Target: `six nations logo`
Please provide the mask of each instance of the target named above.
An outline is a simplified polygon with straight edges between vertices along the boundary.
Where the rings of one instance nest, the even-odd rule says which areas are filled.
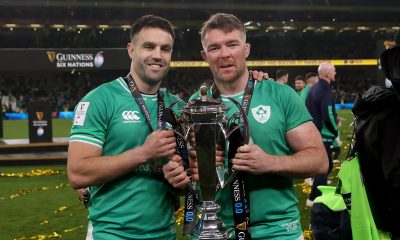
[[[259,106],[252,108],[252,113],[255,120],[262,124],[268,121],[271,115],[271,107],[269,106],[259,105]]]
[[[140,119],[140,118],[137,114],[140,112],[136,111],[123,111],[122,114],[122,118],[124,119],[123,123],[129,123],[133,122],[137,123],[141,122]]]

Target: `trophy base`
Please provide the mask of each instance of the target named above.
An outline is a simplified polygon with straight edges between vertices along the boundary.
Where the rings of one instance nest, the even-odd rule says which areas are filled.
[[[195,239],[204,240],[227,240],[229,237],[228,231],[224,230],[222,226],[222,222],[217,218],[217,213],[220,208],[218,204],[213,201],[203,201],[200,207],[202,212],[202,216],[197,225],[194,235]]]
[[[226,240],[228,239],[225,235],[218,232],[219,233],[206,231],[202,233],[203,234],[198,237],[199,240]]]

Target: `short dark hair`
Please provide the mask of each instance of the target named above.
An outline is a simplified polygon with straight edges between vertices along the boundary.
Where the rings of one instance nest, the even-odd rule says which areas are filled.
[[[295,81],[300,80],[305,82],[305,79],[303,75],[298,75],[295,77]]]
[[[275,78],[276,79],[278,79],[282,77],[283,76],[287,75],[288,73],[289,72],[283,69],[279,69],[276,71]]]
[[[305,80],[306,80],[312,77],[318,77],[318,74],[314,72],[310,72],[305,75]]]
[[[201,35],[201,41],[203,41],[206,33],[210,30],[215,29],[221,30],[226,33],[229,33],[236,29],[240,31],[243,35],[245,38],[246,36],[246,30],[244,24],[235,16],[231,14],[223,13],[217,13],[212,15],[211,15],[209,19],[205,22],[203,24],[200,35]]]
[[[167,20],[161,17],[153,15],[145,15],[136,20],[132,26],[131,30],[130,31],[130,40],[132,41],[136,34],[140,32],[143,28],[158,28],[167,32],[171,35],[174,40],[175,36],[172,24]]]

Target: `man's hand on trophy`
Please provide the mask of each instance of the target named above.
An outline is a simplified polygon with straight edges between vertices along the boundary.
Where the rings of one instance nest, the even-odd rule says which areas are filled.
[[[193,128],[192,128],[189,130],[190,132],[189,142],[190,146],[195,147],[195,134],[193,130]]]
[[[176,149],[176,141],[173,130],[158,130],[153,132],[146,138],[145,143],[141,146],[146,149],[145,150],[146,156],[148,159],[158,159],[172,156],[175,153]]]
[[[178,188],[182,189],[186,188],[186,187],[190,180],[183,166],[182,158],[178,155],[173,155],[168,163],[163,166],[163,173],[165,178],[174,188]]]
[[[256,70],[252,70],[252,72],[253,78],[257,81],[268,80],[270,79],[268,73],[264,73],[264,72]]]
[[[190,150],[189,153],[189,163],[190,167],[189,169],[192,180],[197,181],[199,181],[199,176],[197,159],[197,155],[195,150]],[[222,166],[224,162],[225,156],[224,150],[223,150],[222,146],[221,146],[217,144],[216,147],[216,166]]]
[[[268,172],[271,167],[273,162],[267,160],[271,160],[272,155],[269,154],[262,150],[259,146],[255,145],[245,145],[238,148],[237,152],[232,160],[232,164],[233,169],[240,171],[247,172],[254,174],[262,174]]]
[[[225,157],[225,153],[223,148],[218,143],[216,146],[216,166],[222,166],[224,162]]]
[[[191,177],[191,179],[195,181],[199,181],[198,167],[197,160],[197,155],[195,150],[190,150],[189,153],[189,164],[190,168],[189,169]]]

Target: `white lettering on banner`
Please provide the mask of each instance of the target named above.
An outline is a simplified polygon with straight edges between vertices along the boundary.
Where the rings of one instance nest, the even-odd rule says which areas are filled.
[[[239,185],[239,181],[236,179],[233,184],[234,196],[235,202],[236,202],[240,200],[240,194]]]
[[[87,111],[90,104],[90,102],[80,102],[76,108],[74,120],[74,125],[77,126],[83,126],[84,124]]]
[[[93,62],[67,62],[67,67],[72,68],[77,67],[81,68],[88,67],[92,67],[94,66]]]
[[[246,235],[245,232],[240,232],[238,235],[239,239],[237,240],[245,240]]]
[[[57,53],[56,55],[56,59],[59,61],[78,61],[76,60],[83,61],[92,61],[94,59],[93,54],[69,54]]]
[[[49,123],[45,120],[38,121],[34,120],[33,119],[32,125],[35,127],[41,127],[49,125],[47,124]]]
[[[103,65],[104,61],[104,55],[103,51],[100,51],[95,54],[91,53],[64,53],[53,51],[47,51],[48,58],[51,63],[55,63],[56,68],[92,68],[96,67],[99,68]]]

